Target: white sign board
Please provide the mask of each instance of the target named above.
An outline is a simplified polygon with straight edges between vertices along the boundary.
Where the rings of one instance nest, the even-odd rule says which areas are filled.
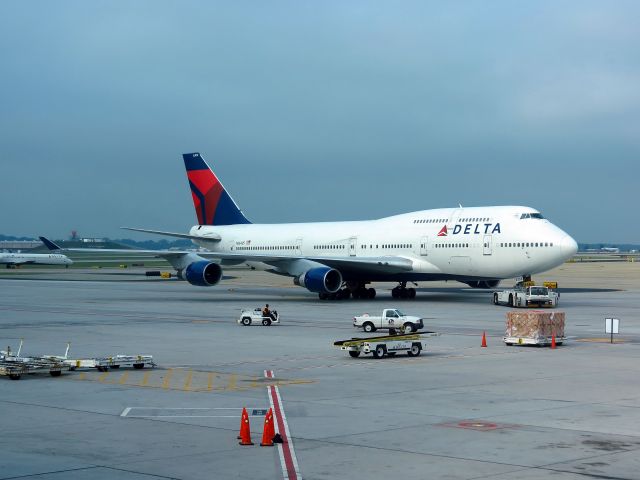
[[[619,319],[615,318],[606,318],[605,321],[605,333],[612,334],[618,334],[619,332]]]

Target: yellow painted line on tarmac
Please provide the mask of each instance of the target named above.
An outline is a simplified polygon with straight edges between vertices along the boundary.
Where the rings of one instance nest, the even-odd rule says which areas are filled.
[[[127,372],[126,370],[121,376],[118,383],[121,385],[126,384],[129,374],[128,370]]]
[[[79,376],[78,377],[79,380],[84,380],[86,379],[86,375],[85,372],[80,372]]]
[[[258,388],[259,386],[258,380],[259,378],[262,379],[262,377],[253,377],[251,383],[249,384],[249,388]]]
[[[189,391],[191,388],[191,384],[193,376],[193,371],[191,370],[189,370],[186,377],[183,388],[184,391]]]
[[[238,375],[236,374],[232,374],[230,375],[229,376],[229,381],[228,385],[223,389],[225,390],[235,390],[237,389],[237,385]]]
[[[109,374],[108,370],[107,372],[102,373],[98,378],[98,382],[104,383]]]
[[[208,374],[207,391],[211,391],[213,389],[214,379],[215,374],[213,372],[209,372]]]
[[[146,371],[143,376],[141,383],[139,384],[141,387],[145,387],[148,386],[149,378],[150,380],[151,373],[150,371]]]
[[[171,368],[169,368],[166,373],[162,384],[162,388],[165,389],[165,390],[170,388],[170,383],[171,377],[173,373],[173,369]]]

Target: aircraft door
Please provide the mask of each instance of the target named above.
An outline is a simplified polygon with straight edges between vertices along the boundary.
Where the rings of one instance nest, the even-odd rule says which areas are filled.
[[[483,252],[484,255],[492,255],[492,235],[484,235]]]
[[[427,251],[428,243],[428,238],[427,236],[423,236],[420,240],[420,255],[425,256],[429,255],[428,254],[428,249]]]
[[[297,255],[302,255],[302,245],[303,239],[301,238],[297,238],[295,244],[296,251],[295,249],[295,251]]]
[[[356,256],[356,249],[357,241],[357,237],[352,237],[350,238],[349,239],[349,256]]]

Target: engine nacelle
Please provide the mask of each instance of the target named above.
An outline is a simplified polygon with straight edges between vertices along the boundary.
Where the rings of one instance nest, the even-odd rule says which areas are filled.
[[[319,267],[311,269],[294,279],[294,283],[308,289],[309,291],[317,293],[335,293],[342,287],[342,276],[339,271],[328,267]]]
[[[497,287],[500,282],[500,280],[487,280],[483,281],[477,281],[465,282],[472,288],[482,288],[484,289],[493,288]]]
[[[197,286],[202,286],[206,287],[215,285],[222,279],[222,269],[220,265],[212,262],[203,261],[199,261],[190,264],[185,268],[183,276],[190,284]]]

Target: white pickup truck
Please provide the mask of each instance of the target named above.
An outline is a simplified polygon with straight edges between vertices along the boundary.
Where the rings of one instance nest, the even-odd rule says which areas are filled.
[[[505,304],[511,307],[553,307],[557,306],[559,298],[559,294],[545,286],[530,286],[524,287],[516,286],[515,288],[498,291],[493,294],[493,303],[496,305]]]
[[[367,313],[353,318],[353,325],[357,328],[362,328],[366,332],[373,332],[379,329],[400,330],[405,333],[411,333],[423,328],[424,326],[422,318],[414,316],[410,316],[403,314],[399,309],[384,309],[381,316],[371,316]]]

